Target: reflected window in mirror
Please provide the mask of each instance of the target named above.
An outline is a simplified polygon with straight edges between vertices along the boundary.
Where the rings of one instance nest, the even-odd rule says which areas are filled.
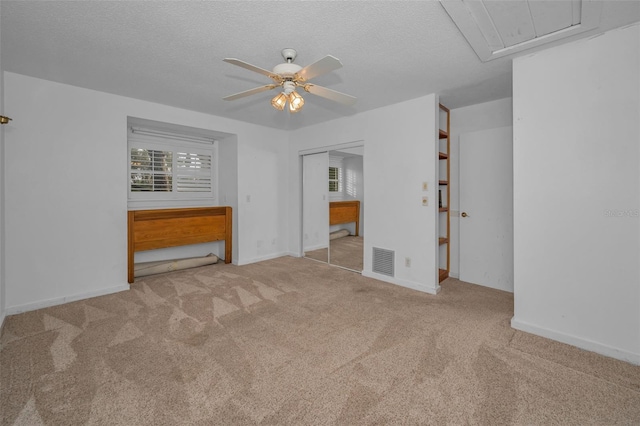
[[[331,156],[329,157],[328,180],[329,194],[332,199],[341,198],[343,195],[344,188],[343,165],[343,161],[342,157]]]
[[[340,178],[341,172],[340,174],[340,169],[336,167],[329,167],[329,191],[333,193],[340,192]]]
[[[348,169],[346,172],[346,192],[348,196],[355,199],[359,198],[361,194],[358,191],[358,186],[359,184],[358,179],[358,175],[353,169]]]

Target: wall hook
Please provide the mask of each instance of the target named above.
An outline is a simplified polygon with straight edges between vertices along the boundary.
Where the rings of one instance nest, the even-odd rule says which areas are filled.
[[[0,124],[6,124],[13,119],[10,118],[5,116],[4,116],[0,115]]]

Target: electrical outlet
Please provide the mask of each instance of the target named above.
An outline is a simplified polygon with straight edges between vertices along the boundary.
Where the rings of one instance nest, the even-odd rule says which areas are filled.
[[[410,257],[406,257],[405,260],[405,267],[410,268],[411,266],[411,259]]]
[[[423,198],[422,196],[422,205],[424,206],[428,206],[428,199],[425,195]]]

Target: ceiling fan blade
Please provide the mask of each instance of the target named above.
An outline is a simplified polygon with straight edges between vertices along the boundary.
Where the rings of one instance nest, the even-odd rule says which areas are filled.
[[[223,100],[231,101],[259,93],[279,87],[274,84],[267,85],[248,90],[224,97]]]
[[[272,72],[262,68],[253,65],[238,59],[232,58],[226,58],[222,61],[244,68],[248,70],[253,71],[271,78],[276,79],[274,78],[278,76]]]
[[[332,90],[324,87],[311,84],[307,84],[303,86],[304,90],[315,95],[323,97],[342,104],[352,106],[350,105],[354,105],[357,100],[356,97]]]
[[[311,64],[306,66],[296,73],[297,78],[300,82],[304,82],[309,80],[315,77],[332,71],[341,68],[342,64],[339,59],[334,57],[328,54],[327,56]]]

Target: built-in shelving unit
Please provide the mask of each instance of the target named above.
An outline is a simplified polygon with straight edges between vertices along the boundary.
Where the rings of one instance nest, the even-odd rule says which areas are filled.
[[[439,140],[438,147],[439,153],[438,157],[439,189],[439,206],[438,210],[439,254],[438,258],[439,264],[439,280],[440,282],[449,277],[450,263],[450,213],[449,209],[450,203],[450,192],[449,188],[450,176],[450,113],[448,108],[440,104],[439,107]]]

